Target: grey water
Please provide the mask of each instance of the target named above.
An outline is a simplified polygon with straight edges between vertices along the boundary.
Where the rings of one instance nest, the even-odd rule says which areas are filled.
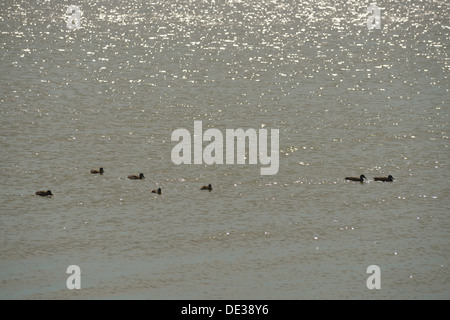
[[[375,1],[380,10],[381,29],[368,29],[368,1],[222,0],[84,0],[7,0],[0,2],[0,299],[450,299],[449,103],[449,1]],[[276,175],[260,175],[261,164],[173,164],[171,133],[180,127],[191,130],[198,119],[205,129],[279,129],[279,170]],[[66,284],[70,264],[81,269],[81,289],[69,290]],[[368,266],[380,266],[381,290],[367,288]],[[79,5],[81,27],[70,28],[68,6]],[[344,181],[345,176],[367,176],[365,183]],[[51,189],[52,198],[34,196],[35,191]],[[394,182],[375,182],[374,176],[394,176]],[[144,180],[129,180],[126,176],[143,172]],[[213,191],[199,191],[200,186],[211,183]],[[91,169],[104,168],[104,175],[90,174]],[[149,192],[160,187],[162,196]]]

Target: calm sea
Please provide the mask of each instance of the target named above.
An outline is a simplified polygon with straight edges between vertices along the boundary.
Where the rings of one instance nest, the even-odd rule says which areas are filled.
[[[381,29],[368,30],[368,1],[224,0],[79,0],[5,0],[0,3],[0,299],[450,299],[449,102],[449,1],[379,1]],[[195,120],[203,121],[203,129],[279,129],[280,168],[276,175],[261,176],[261,164],[174,165],[171,158],[173,130],[185,128],[192,132]],[[69,290],[66,285],[69,265],[80,266],[81,290]],[[380,266],[381,289],[367,289],[368,266]],[[69,24],[68,6],[79,5],[80,25]],[[345,177],[364,174],[368,179],[364,184],[345,181]],[[393,175],[395,182],[374,182],[373,177]],[[52,198],[34,196],[34,191],[51,189]],[[128,180],[126,176],[143,172],[145,180]],[[104,167],[104,175],[92,175],[89,170]],[[212,192],[198,190],[209,182],[214,187]],[[161,186],[162,196],[149,192]]]

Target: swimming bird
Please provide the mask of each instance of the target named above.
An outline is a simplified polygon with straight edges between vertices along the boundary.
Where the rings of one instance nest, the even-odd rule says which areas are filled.
[[[362,174],[359,178],[355,177],[346,177],[345,180],[354,181],[363,182],[365,178],[366,180],[367,178],[363,175]]]
[[[144,174],[142,173],[140,173],[138,177],[137,175],[132,175],[128,176],[128,179],[145,179]]]
[[[156,193],[160,195],[161,194],[162,194],[161,188],[156,189],[158,190],[155,189],[150,192],[155,193]]]
[[[207,190],[211,191],[212,189],[212,187],[210,183],[208,186],[203,186],[199,189],[202,190]]]
[[[102,168],[98,169],[100,170],[96,170],[92,169],[90,172],[93,174],[102,174],[104,173],[104,169]]]
[[[37,191],[36,190],[35,195],[42,196],[53,196],[52,192],[50,191],[52,190],[48,190],[46,191]]]
[[[374,181],[391,182],[394,180],[395,180],[392,176],[392,175],[387,176],[389,177],[376,177],[375,176]]]

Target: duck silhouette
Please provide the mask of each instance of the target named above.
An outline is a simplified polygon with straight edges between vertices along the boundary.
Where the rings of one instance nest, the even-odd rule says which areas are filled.
[[[160,195],[161,194],[162,194],[161,188],[156,189],[158,190],[155,189],[150,192],[152,193],[156,193]]]
[[[376,177],[375,176],[374,181],[391,182],[394,180],[395,180],[392,175],[387,176],[389,177]]]
[[[359,178],[355,177],[345,177],[345,180],[353,181],[362,182],[365,180],[363,179],[367,179],[364,175],[360,175],[360,177]]]
[[[52,190],[49,190],[45,191],[36,191],[35,194],[36,195],[44,197],[45,196],[53,196],[52,192],[50,191]]]
[[[210,183],[208,186],[203,186],[199,189],[202,190],[206,190],[211,191],[212,189],[212,187]]]
[[[142,173],[140,173],[138,177],[138,175],[132,175],[128,176],[128,179],[135,179],[133,180],[138,179],[145,179],[144,174]]]
[[[102,168],[98,169],[100,170],[96,170],[92,169],[90,172],[93,174],[102,174],[104,173],[104,169]]]

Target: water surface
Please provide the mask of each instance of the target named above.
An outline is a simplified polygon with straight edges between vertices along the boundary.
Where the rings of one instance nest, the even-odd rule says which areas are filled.
[[[0,298],[9,299],[449,299],[449,112],[448,1],[376,2],[381,9],[382,29],[367,30],[366,1],[304,1],[282,0],[190,1],[186,0],[148,1],[117,0],[81,2],[81,29],[67,29],[65,10],[73,1],[34,1],[11,0],[0,3],[0,94],[1,149]],[[173,165],[171,133],[178,128],[193,130],[194,120],[201,120],[205,129],[280,129],[280,169],[275,176],[260,176],[260,165]],[[66,268],[74,263],[81,268],[81,290],[66,289]],[[381,290],[368,290],[366,268],[373,264],[381,267]],[[370,179],[364,184],[346,182],[343,177],[364,174]],[[53,198],[33,197],[34,191],[52,189]],[[372,177],[392,175],[394,183],[375,183]],[[127,175],[145,173],[146,180],[130,181]],[[200,185],[213,184],[213,192],[199,191]],[[104,175],[91,175],[90,169],[105,168]],[[149,192],[159,186],[163,191],[162,197]]]

